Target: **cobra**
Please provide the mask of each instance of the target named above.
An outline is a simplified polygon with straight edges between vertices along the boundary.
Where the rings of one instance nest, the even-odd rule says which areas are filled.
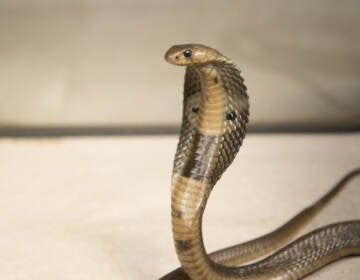
[[[186,67],[184,90],[183,115],[181,130],[173,168],[171,198],[172,231],[177,255],[182,267],[161,278],[174,280],[189,279],[197,280],[244,279],[250,280],[271,279],[281,280],[300,279],[329,263],[347,256],[360,254],[360,220],[336,223],[315,230],[288,244],[303,225],[307,223],[356,175],[360,174],[360,169],[355,170],[347,175],[329,192],[314,204],[305,209],[286,223],[270,233],[245,243],[224,249],[208,255],[204,247],[202,233],[202,218],[211,190],[234,159],[244,139],[249,116],[249,102],[244,81],[235,65],[217,50],[200,44],[173,45],[165,54],[166,61],[173,64]],[[245,265],[238,265],[271,254],[261,260]]]

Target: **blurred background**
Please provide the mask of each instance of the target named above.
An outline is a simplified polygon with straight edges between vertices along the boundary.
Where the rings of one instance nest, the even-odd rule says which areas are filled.
[[[216,187],[207,207],[204,222],[205,243],[209,252],[265,234],[277,227],[321,196],[345,174],[360,165],[360,0],[243,0],[239,1],[99,0],[0,0],[0,279],[75,280],[157,279],[179,265],[173,246],[170,217],[170,175],[181,118],[184,69],[167,64],[162,57],[171,45],[185,43],[200,43],[214,47],[233,60],[242,71],[250,98],[250,132],[247,136],[239,155]],[[359,219],[360,178],[356,178],[302,233],[326,224],[349,219]],[[334,263],[311,277],[315,280],[341,279],[358,280],[360,273],[358,257]]]
[[[163,58],[165,51],[173,44],[194,42],[209,45],[219,50],[232,59],[242,71],[247,85],[251,103],[250,131],[321,131],[358,130],[360,126],[360,11],[360,2],[356,0],[345,0],[340,3],[334,0],[210,1],[175,1],[157,0],[153,1],[77,0],[0,0],[0,135],[51,134],[176,133],[180,124],[182,100],[182,90],[184,69],[167,64]]]

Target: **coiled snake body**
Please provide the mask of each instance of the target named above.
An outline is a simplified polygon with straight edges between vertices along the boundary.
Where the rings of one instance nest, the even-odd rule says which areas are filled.
[[[327,194],[314,204],[304,210],[285,224],[274,231],[257,239],[207,255],[204,247],[201,228],[203,213],[212,188],[235,157],[245,135],[249,112],[249,104],[244,81],[234,64],[219,52],[209,47],[201,45],[190,44],[173,46],[167,51],[165,58],[169,63],[186,67],[184,90],[183,118],[180,137],[175,158],[172,179],[171,202],[173,236],[177,254],[182,267],[160,279],[191,279],[195,280],[242,279],[274,279],[278,280],[293,279],[300,279],[323,266],[337,259],[347,256],[360,254],[360,220],[337,223],[316,230],[302,237],[262,260],[251,264],[237,267],[232,265],[238,265],[260,257],[282,247],[292,238],[302,225],[306,223],[345,186],[351,178],[360,173],[359,169],[348,174]]]

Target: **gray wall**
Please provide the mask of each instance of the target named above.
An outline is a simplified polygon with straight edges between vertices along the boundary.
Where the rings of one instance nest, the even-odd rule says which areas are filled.
[[[251,99],[251,124],[256,125],[295,125],[320,124],[327,125],[360,124],[360,27],[360,1],[311,0],[183,1],[158,0],[154,1],[68,0],[47,1],[43,0],[0,0],[0,126],[118,126],[179,125],[182,100],[183,69],[166,64],[163,59],[164,52],[174,43],[197,42],[215,47],[232,59],[242,69]]]

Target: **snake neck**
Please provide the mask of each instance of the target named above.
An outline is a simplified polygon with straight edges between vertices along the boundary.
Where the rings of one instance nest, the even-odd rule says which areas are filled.
[[[201,227],[203,213],[209,193],[210,186],[206,183],[176,174],[173,175],[172,182],[172,219],[173,237],[177,254],[182,267],[191,278],[192,279],[207,279],[209,268],[211,268],[212,264],[206,253],[203,242],[202,235],[202,225]],[[202,274],[202,278],[198,277]],[[212,271],[212,274],[217,272]]]
[[[199,116],[197,129],[198,133],[214,138],[219,137],[224,133],[224,129],[226,117],[226,106],[228,102],[226,90],[225,90],[220,78],[216,67],[212,65],[205,66],[196,68],[199,74],[201,83],[201,98],[199,110]]]
[[[184,108],[183,126],[176,158],[181,159],[181,165],[175,163],[172,180],[172,219],[173,235],[178,257],[184,269],[192,279],[212,279],[213,275],[220,279],[219,268],[215,269],[216,264],[209,259],[206,253],[202,238],[202,217],[207,200],[214,185],[234,158],[240,146],[245,133],[248,111],[247,97],[242,84],[230,83],[230,80],[243,81],[233,64],[221,64],[221,68],[215,64],[187,69],[187,76],[192,75],[195,82],[199,82],[201,89],[199,100],[197,116],[190,120],[188,115],[189,109]],[[185,102],[193,96],[185,96],[184,106],[194,106],[193,102]],[[192,140],[184,146],[184,139]]]

